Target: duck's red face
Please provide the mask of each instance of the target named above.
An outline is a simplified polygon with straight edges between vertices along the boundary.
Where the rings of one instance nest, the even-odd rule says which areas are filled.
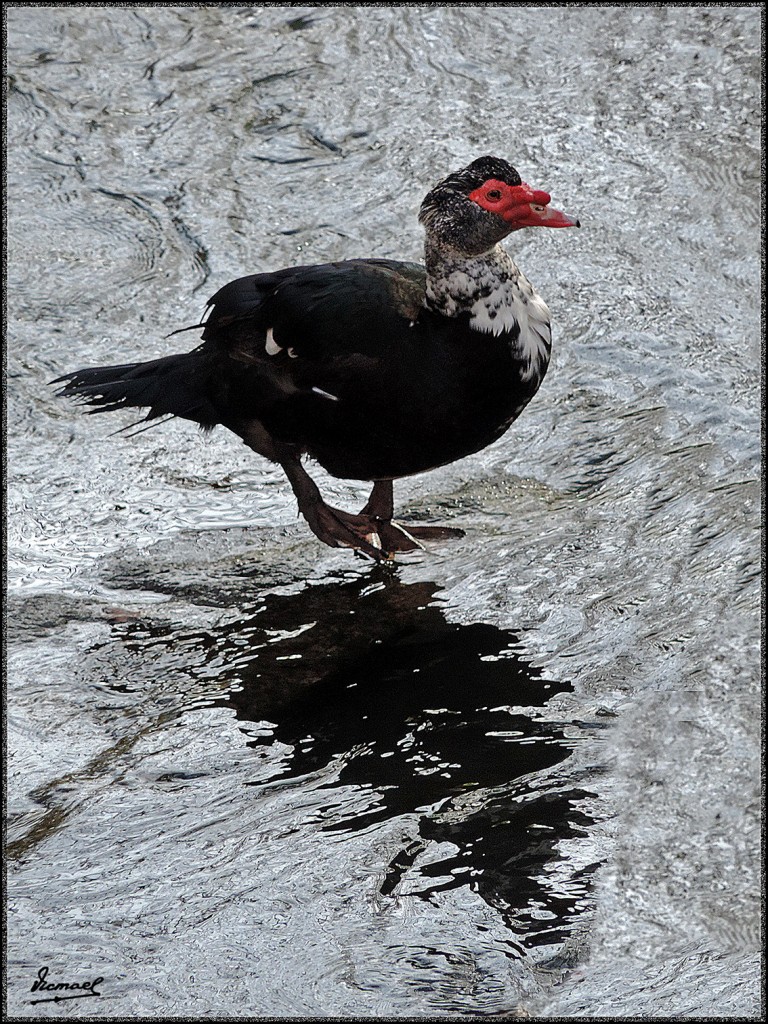
[[[551,197],[548,193],[534,189],[524,183],[517,185],[510,185],[503,181],[491,178],[469,194],[469,198],[483,209],[500,217],[514,230],[525,227],[579,227],[579,221],[558,210],[549,207]]]

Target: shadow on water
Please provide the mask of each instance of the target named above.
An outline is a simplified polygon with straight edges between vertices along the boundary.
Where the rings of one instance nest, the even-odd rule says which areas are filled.
[[[592,866],[550,885],[549,869],[562,858],[559,841],[584,834],[592,819],[578,806],[589,794],[573,787],[551,770],[570,756],[575,740],[564,733],[564,725],[547,721],[542,711],[553,695],[573,689],[569,683],[549,681],[527,661],[518,635],[488,624],[459,625],[446,620],[434,583],[405,584],[384,568],[366,577],[307,586],[297,594],[271,594],[240,618],[213,634],[184,635],[183,655],[188,667],[230,688],[215,704],[234,707],[252,747],[272,750],[271,778],[251,783],[255,788],[311,784],[316,792],[329,791],[329,801],[314,811],[317,827],[331,837],[373,828],[403,816],[411,822],[408,838],[389,864],[380,891],[383,898],[407,893],[431,900],[439,892],[467,885],[498,911],[526,946],[560,941],[586,903]],[[123,636],[129,647],[173,650],[179,636],[144,625],[127,625]],[[333,795],[350,792],[359,796],[353,813]]]

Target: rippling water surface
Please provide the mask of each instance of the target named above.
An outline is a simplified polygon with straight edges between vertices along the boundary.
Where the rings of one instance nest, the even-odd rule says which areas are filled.
[[[759,1011],[759,196],[760,24],[758,8],[282,7],[82,7],[10,8],[8,49],[9,883],[9,1007],[14,1015],[274,1016],[487,1014],[756,1016]],[[107,436],[128,420],[85,417],[53,397],[45,382],[74,367],[155,357],[179,348],[170,331],[198,320],[206,298],[233,276],[298,263],[366,256],[418,259],[423,239],[415,217],[423,194],[439,177],[486,152],[505,157],[583,223],[582,232],[521,232],[509,248],[552,308],[556,355],[542,391],[510,433],[479,456],[399,485],[395,497],[406,516],[461,525],[466,538],[384,568],[320,546],[299,521],[283,476],[221,431],[205,439],[179,421],[130,439]],[[45,965],[53,982],[103,978],[100,998],[33,1004],[32,983]],[[364,487],[320,477],[334,503],[359,506]]]

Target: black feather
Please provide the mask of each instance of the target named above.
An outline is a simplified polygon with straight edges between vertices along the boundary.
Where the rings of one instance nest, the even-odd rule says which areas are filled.
[[[53,384],[65,382],[56,394],[72,398],[93,407],[89,413],[110,412],[125,407],[148,408],[147,421],[167,414],[184,418],[208,427],[213,426],[220,421],[210,397],[210,358],[208,353],[198,349],[188,353],[174,355],[146,362],[80,369],[56,379]]]

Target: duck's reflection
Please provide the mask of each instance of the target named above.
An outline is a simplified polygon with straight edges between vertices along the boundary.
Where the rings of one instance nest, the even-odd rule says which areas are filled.
[[[351,787],[368,791],[364,809],[346,815],[333,805],[322,827],[329,831],[358,830],[400,816],[418,814],[419,839],[407,842],[389,866],[381,893],[416,892],[427,898],[439,890],[469,884],[499,910],[529,944],[556,941],[586,898],[586,880],[580,877],[547,886],[544,865],[557,859],[560,840],[580,834],[591,819],[578,807],[585,794],[564,785],[550,769],[570,756],[573,741],[539,713],[553,695],[573,688],[568,683],[548,681],[526,660],[517,635],[488,624],[459,625],[446,620],[434,584],[405,585],[392,576],[377,586],[358,581],[307,588],[301,594],[269,598],[259,618],[267,642],[241,670],[241,689],[228,697],[243,720],[274,723],[254,744],[282,743],[290,750],[283,762],[282,779],[307,775],[335,762],[338,770],[328,788]],[[428,845],[452,843],[454,853],[411,870]]]
[[[409,892],[431,900],[438,891],[468,885],[499,911],[526,945],[559,941],[585,903],[588,879],[569,867],[558,847],[562,840],[582,834],[590,820],[580,806],[586,794],[569,785],[565,772],[554,767],[568,759],[575,741],[542,712],[553,695],[572,689],[569,683],[547,680],[526,658],[517,635],[485,623],[463,625],[448,621],[434,583],[405,584],[387,568],[376,567],[366,576],[302,587],[297,593],[273,594],[217,633],[185,634],[175,648],[190,673],[216,679],[219,692],[229,683],[223,702],[235,708],[252,745],[270,751],[271,776],[253,786],[308,785],[328,792],[328,800],[313,806],[315,826],[333,835],[382,828],[395,819],[401,826],[402,846],[390,861],[380,892],[385,897]],[[144,644],[174,647],[174,636],[150,637],[144,631]]]

